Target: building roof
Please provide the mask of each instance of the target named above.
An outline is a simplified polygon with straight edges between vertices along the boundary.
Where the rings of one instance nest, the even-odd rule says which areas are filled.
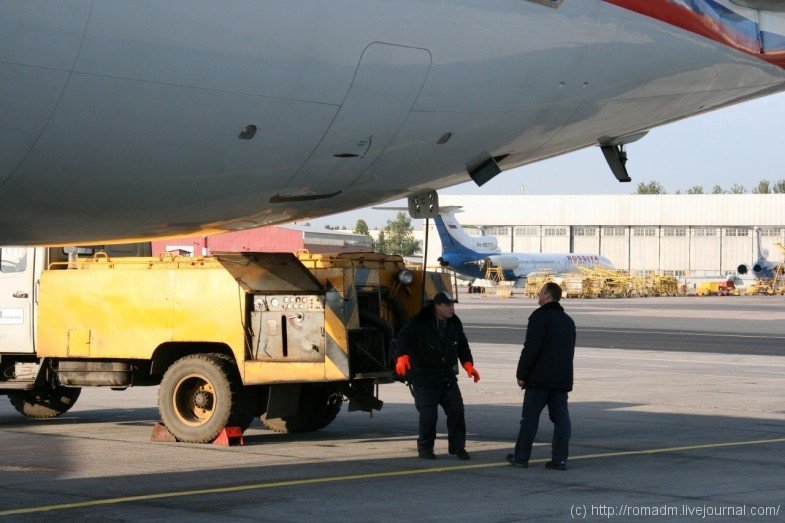
[[[440,205],[460,205],[464,212],[457,217],[463,225],[591,225],[612,226],[616,225],[731,226],[785,226],[785,194],[767,194],[637,195],[440,195]]]

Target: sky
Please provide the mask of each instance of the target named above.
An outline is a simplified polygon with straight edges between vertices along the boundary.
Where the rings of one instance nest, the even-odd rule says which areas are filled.
[[[625,147],[628,154],[627,169],[632,179],[631,183],[619,183],[612,175],[599,148],[593,147],[503,172],[481,188],[470,182],[440,190],[438,194],[484,194],[491,195],[528,194],[633,194],[639,182],[659,181],[668,193],[684,192],[693,185],[702,185],[707,193],[717,183],[727,190],[736,182],[749,190],[762,179],[773,181],[785,178],[785,93],[736,105],[653,129],[642,139]],[[370,228],[382,228],[395,212],[365,209],[309,220],[312,225],[321,226],[328,224],[353,228],[359,218],[365,219]],[[406,199],[383,204],[387,206],[406,206]]]

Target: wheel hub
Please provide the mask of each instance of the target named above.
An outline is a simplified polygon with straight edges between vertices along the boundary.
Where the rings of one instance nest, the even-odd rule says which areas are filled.
[[[200,389],[194,396],[193,401],[194,405],[198,408],[204,409],[208,409],[211,401],[211,396],[204,391]]]
[[[210,420],[215,410],[215,388],[206,376],[199,374],[190,374],[179,380],[175,387],[172,399],[176,415],[182,423],[194,427],[201,426]]]

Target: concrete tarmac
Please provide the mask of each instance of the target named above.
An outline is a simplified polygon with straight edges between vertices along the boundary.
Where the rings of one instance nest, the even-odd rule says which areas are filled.
[[[543,469],[550,450],[551,425],[544,413],[529,469],[513,469],[503,461],[517,434],[522,392],[515,386],[514,371],[525,332],[521,327],[537,304],[526,298],[499,300],[462,296],[456,310],[465,323],[482,381],[476,385],[463,375],[459,379],[466,404],[469,462],[447,455],[443,415],[440,421],[436,462],[416,459],[417,416],[408,390],[400,384],[382,386],[383,410],[373,415],[343,411],[331,426],[312,434],[279,435],[255,425],[247,431],[243,448],[150,442],[150,431],[157,418],[156,388],[139,388],[121,392],[85,388],[76,406],[61,418],[45,421],[29,421],[15,412],[6,399],[0,398],[0,482],[0,518],[23,521],[253,520],[386,521],[406,519],[433,521],[517,521],[542,520],[781,521],[785,519],[785,326],[785,299],[777,297],[683,298],[565,301],[578,326],[575,391],[569,396],[573,428],[569,469],[564,472]]]

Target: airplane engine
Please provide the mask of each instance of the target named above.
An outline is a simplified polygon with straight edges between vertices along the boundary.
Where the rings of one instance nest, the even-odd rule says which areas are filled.
[[[747,274],[748,270],[748,269],[747,265],[743,264],[742,264],[737,267],[737,272],[742,275]]]
[[[517,257],[508,255],[498,255],[496,256],[490,256],[484,259],[481,268],[489,266],[492,267],[497,267],[506,270],[511,270],[517,268],[520,262]]]
[[[753,267],[752,269],[755,274],[759,273],[763,271],[763,267],[759,264],[757,262]]]

